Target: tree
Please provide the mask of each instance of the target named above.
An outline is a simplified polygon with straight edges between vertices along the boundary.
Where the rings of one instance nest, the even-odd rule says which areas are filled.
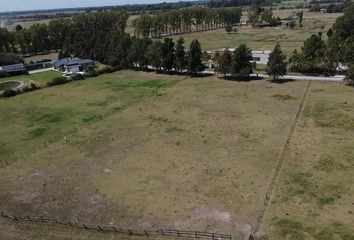
[[[253,60],[252,53],[251,49],[246,46],[245,44],[241,44],[235,51],[232,60],[232,64],[231,71],[232,75],[237,76],[248,76],[253,73],[254,65],[251,61]]]
[[[353,37],[354,35],[354,27],[353,29],[354,23],[354,4],[352,4],[344,10],[344,15],[338,18],[333,26],[333,31],[337,34],[342,38],[344,39],[349,37]]]
[[[15,30],[17,32],[22,30],[23,29],[21,25],[17,24],[19,25],[16,25]]]
[[[60,51],[58,55],[58,59],[61,60],[59,59],[70,58],[71,56],[68,52],[64,51],[65,52]]]
[[[157,40],[156,40],[148,47],[147,52],[147,57],[150,65],[152,65],[155,69],[160,70],[162,65],[161,49],[163,44],[161,41]]]
[[[282,53],[281,47],[278,42],[275,47],[271,53],[269,57],[269,60],[267,64],[267,74],[273,77],[274,82],[279,76],[283,76],[286,74],[287,70],[286,66],[287,66],[286,60],[286,56]]]
[[[129,49],[128,58],[131,63],[140,68],[147,68],[149,62],[146,52],[147,54],[147,49],[152,42],[152,40],[148,38],[143,38],[141,39],[137,38],[133,38],[132,43]]]
[[[299,25],[302,26],[303,18],[303,11],[301,11],[296,14],[298,18]]]
[[[10,65],[15,64],[22,63],[24,62],[23,58],[18,55],[14,54],[15,53],[0,52],[0,66],[6,65]]]
[[[216,72],[224,74],[224,76],[225,78],[227,74],[231,72],[232,55],[229,49],[225,49],[223,53],[218,57],[217,61],[217,65]]]
[[[331,68],[335,69],[338,67],[339,63],[344,61],[344,58],[345,54],[343,51],[343,45],[344,45],[339,36],[335,35],[331,35],[333,36],[329,37],[326,43],[326,49],[325,54],[327,63],[329,68]]]
[[[311,37],[305,40],[304,45],[302,48],[302,52],[303,52],[305,58],[310,61],[320,60],[323,59],[323,58],[325,51],[326,46],[320,35],[313,34]]]
[[[238,30],[237,26],[236,28],[235,26],[233,29],[234,34],[237,34]]]
[[[225,28],[225,31],[229,34],[230,34],[232,30],[232,26],[231,25],[227,25]]]
[[[354,63],[351,63],[348,68],[347,74],[345,80],[347,81],[348,85],[353,86],[354,86]]]
[[[173,68],[175,61],[175,52],[174,45],[175,45],[172,39],[170,38],[165,38],[163,43],[161,47],[161,51],[162,65],[165,71],[171,71],[172,67]]]
[[[183,38],[179,38],[177,41],[175,55],[176,56],[175,63],[175,67],[176,71],[181,72],[186,68],[187,63],[186,58],[186,54],[184,44],[184,40]]]
[[[188,72],[192,74],[196,74],[196,73],[204,70],[205,68],[205,67],[202,62],[202,51],[201,46],[198,40],[196,39],[192,41],[190,45],[190,49],[188,53]]]

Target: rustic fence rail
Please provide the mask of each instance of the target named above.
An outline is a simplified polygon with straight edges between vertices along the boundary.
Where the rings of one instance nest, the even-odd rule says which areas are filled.
[[[17,221],[40,222],[66,226],[88,230],[102,232],[108,232],[122,234],[140,236],[160,236],[173,237],[196,238],[218,240],[222,240],[224,239],[231,240],[231,235],[198,231],[187,231],[172,229],[168,229],[148,230],[144,229],[140,230],[126,229],[119,228],[112,226],[87,224],[75,222],[65,221],[55,217],[39,216],[32,216],[28,215],[22,216],[17,216],[4,211],[5,210],[0,209],[0,213],[1,217]]]

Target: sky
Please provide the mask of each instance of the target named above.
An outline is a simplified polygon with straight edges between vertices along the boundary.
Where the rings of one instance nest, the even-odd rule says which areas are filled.
[[[130,4],[156,3],[167,2],[175,2],[178,0],[0,0],[0,12],[13,11],[33,10],[42,9],[68,8],[80,7],[101,6],[119,5]]]

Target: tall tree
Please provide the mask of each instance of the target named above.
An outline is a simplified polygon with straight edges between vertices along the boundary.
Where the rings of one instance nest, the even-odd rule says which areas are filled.
[[[173,68],[175,61],[175,52],[174,45],[175,45],[172,39],[170,38],[165,38],[163,43],[161,47],[161,51],[162,65],[165,71],[169,71]]]
[[[202,62],[202,55],[203,57],[201,46],[198,40],[196,39],[192,41],[190,45],[190,49],[188,53],[188,72],[192,74],[195,74],[204,70],[205,68],[204,64]]]
[[[162,60],[161,51],[163,43],[159,40],[156,40],[148,47],[147,52],[147,57],[150,65],[152,65],[155,69],[160,70],[162,65]]]
[[[351,63],[348,68],[348,70],[345,80],[347,81],[348,85],[353,86],[354,86],[354,63]]]
[[[183,38],[179,38],[177,41],[176,48],[175,56],[176,54],[175,67],[176,71],[180,72],[186,68],[187,63],[186,58],[186,54],[184,44],[185,43]]]
[[[286,56],[283,53],[281,49],[281,47],[278,42],[275,47],[271,53],[269,57],[269,60],[267,64],[267,74],[274,77],[273,78],[274,81],[280,77],[278,76],[283,76],[286,74],[287,70],[286,66],[287,66],[286,60]]]
[[[232,55],[229,49],[225,49],[223,53],[217,58],[217,66],[216,71],[219,73],[225,74],[224,75],[225,78],[227,74],[231,72]]]
[[[252,50],[245,45],[246,44],[241,44],[235,51],[233,55],[232,61],[231,74],[235,76],[248,76],[253,73],[254,67],[255,67],[253,63],[251,62],[253,59],[252,54]]]

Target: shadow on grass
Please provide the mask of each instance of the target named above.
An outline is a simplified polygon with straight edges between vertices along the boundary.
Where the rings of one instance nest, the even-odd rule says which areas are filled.
[[[277,79],[273,80],[275,79],[270,79],[270,82],[273,83],[280,84],[284,84],[289,82],[293,82],[296,80],[292,79],[288,78],[290,79]]]
[[[255,81],[264,80],[265,78],[257,76],[228,76],[224,77],[219,77],[219,78],[229,81],[244,82],[248,82]]]

